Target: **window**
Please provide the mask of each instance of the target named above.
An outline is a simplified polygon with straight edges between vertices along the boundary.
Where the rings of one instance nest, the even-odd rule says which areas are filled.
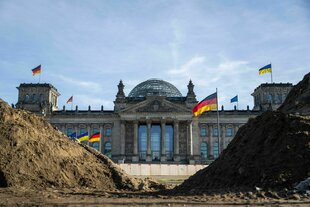
[[[111,154],[112,146],[110,142],[106,142],[104,146],[104,154],[110,158],[111,158]]]
[[[31,102],[32,100],[32,102],[36,101],[36,94],[32,94]]]
[[[200,127],[200,136],[202,137],[206,137],[207,135],[207,128],[206,127],[202,127],[201,129]]]
[[[268,103],[272,103],[272,94],[267,94],[267,101]]]
[[[213,155],[215,159],[218,158],[219,154],[219,148],[218,150],[219,145],[218,142],[214,142],[213,145]]]
[[[202,142],[200,148],[200,152],[202,160],[203,159],[207,159],[208,154],[207,153],[207,143],[206,142]]]
[[[27,93],[25,96],[25,102],[29,102],[30,97]]]
[[[217,137],[218,135],[218,129],[217,128],[213,128],[212,135],[213,137]]]
[[[40,102],[41,102],[45,99],[44,98],[43,94],[40,94],[39,97]]]
[[[94,134],[100,131],[99,130],[98,128],[93,128],[93,130],[92,134]]]
[[[85,127],[81,127],[83,128],[80,128],[80,135],[86,132],[86,128]]]
[[[160,125],[152,125],[151,130],[151,152],[152,160],[155,161],[160,161],[160,148],[161,146],[160,141],[161,133],[161,129]]]
[[[166,132],[165,138],[165,142],[166,158],[168,160],[172,160],[173,158],[173,148],[174,150],[173,145],[173,126],[171,125],[166,125],[165,128],[165,134]]]
[[[228,137],[232,137],[233,135],[233,128],[232,127],[228,127],[227,129],[226,127],[226,135],[224,136]]]
[[[73,133],[73,129],[71,128],[67,128],[67,136],[69,136]]]
[[[139,128],[138,132],[138,136],[139,142],[138,140],[139,156],[140,160],[146,160],[147,148],[147,129],[146,125],[140,125]]]
[[[100,142],[93,142],[92,145],[93,148],[99,151],[99,146]]]
[[[105,136],[109,137],[110,135],[111,137],[111,128],[106,128],[105,131]]]

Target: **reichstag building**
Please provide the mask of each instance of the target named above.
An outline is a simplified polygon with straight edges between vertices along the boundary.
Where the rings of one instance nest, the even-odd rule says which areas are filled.
[[[119,82],[114,103],[114,110],[104,110],[102,105],[101,110],[80,110],[77,105],[74,110],[59,109],[57,101],[60,94],[54,86],[47,83],[41,84],[23,83],[17,88],[19,93],[16,107],[28,110],[40,115],[44,115],[49,122],[65,134],[69,135],[73,133],[82,134],[86,132],[90,135],[100,131],[100,142],[85,143],[108,155],[115,163],[176,163],[203,164],[208,163],[218,157],[220,152],[225,149],[240,127],[247,122],[249,118],[257,116],[266,110],[273,110],[280,106],[293,86],[289,83],[278,83],[262,84],[256,88],[252,94],[255,108],[242,110],[226,110],[219,106],[219,114],[220,124],[218,129],[216,111],[209,111],[198,117],[193,117],[192,109],[197,103],[193,82],[189,80],[187,93],[184,97],[175,86],[163,80],[155,79],[149,79],[135,86],[127,96],[124,92],[124,85],[122,81]],[[218,132],[220,132],[220,138],[218,142]]]

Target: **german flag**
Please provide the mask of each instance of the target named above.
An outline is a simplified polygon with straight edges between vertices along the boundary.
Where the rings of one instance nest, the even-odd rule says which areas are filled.
[[[73,102],[73,96],[71,96],[67,101],[66,103],[68,104],[69,102]]]
[[[204,99],[195,106],[192,110],[193,113],[196,117],[200,115],[204,112],[209,111],[213,109],[217,109],[217,92],[215,92]]]
[[[94,134],[89,138],[89,142],[96,142],[100,141],[100,132],[98,132]]]
[[[33,76],[37,74],[40,74],[41,72],[41,65],[38,66],[33,69],[32,68],[32,72]]]

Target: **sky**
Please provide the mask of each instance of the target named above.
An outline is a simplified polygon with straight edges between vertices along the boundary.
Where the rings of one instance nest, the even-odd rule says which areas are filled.
[[[117,93],[119,81],[123,80],[126,96],[137,84],[152,78],[157,78],[170,82],[178,88],[182,95],[186,96],[188,83],[192,79],[197,100],[199,101],[218,90],[219,104],[229,111],[236,104],[229,101],[237,94],[239,99],[238,105],[239,109],[246,109],[247,105],[252,109],[253,103],[252,91],[262,83],[271,82],[271,74],[258,75],[258,69],[272,62],[273,81],[277,83],[289,83],[297,84],[310,70],[310,1],[303,0],[173,0],[57,0],[0,0],[0,98],[12,105],[17,103],[18,93],[17,87],[22,83],[49,83],[56,87],[61,95],[58,100],[60,110],[65,104],[68,109],[72,105],[65,102],[73,95],[74,105],[78,105],[80,109],[87,109],[89,105],[93,109],[100,109],[102,104],[105,110],[113,110],[115,97]],[[43,66],[41,75],[32,76],[31,70],[40,64]]]

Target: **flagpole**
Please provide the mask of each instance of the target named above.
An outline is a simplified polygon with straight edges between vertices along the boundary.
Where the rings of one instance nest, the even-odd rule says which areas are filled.
[[[273,83],[272,70],[272,65],[270,61],[271,71],[271,83]]]
[[[217,123],[218,137],[218,157],[220,153],[220,130],[219,117],[218,102],[218,92],[216,87],[216,93],[217,99],[216,97],[217,103]]]
[[[41,71],[39,74],[39,82],[40,84],[41,76]]]

